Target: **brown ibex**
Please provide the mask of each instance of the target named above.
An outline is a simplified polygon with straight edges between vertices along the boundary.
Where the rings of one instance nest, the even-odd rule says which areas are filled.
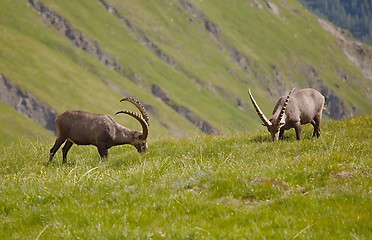
[[[146,110],[142,104],[137,100],[133,98],[128,97],[121,100],[122,101],[128,101],[135,105],[141,113],[141,115],[127,110],[117,112],[116,114],[124,113],[137,119],[142,126],[143,132],[131,130],[115,122],[112,117],[108,115],[92,113],[78,110],[69,110],[59,115],[56,119],[56,140],[54,145],[50,150],[50,156],[49,161],[51,162],[55,154],[63,143],[65,143],[62,149],[63,157],[63,163],[66,163],[67,153],[74,143],[78,145],[92,145],[96,146],[102,159],[107,157],[109,148],[117,145],[130,144],[136,147],[137,151],[141,153],[147,151],[148,147],[147,142],[147,138],[149,130],[149,118]]]
[[[251,93],[249,88],[249,95],[252,102],[257,113],[261,119],[264,126],[266,126],[271,135],[273,141],[283,138],[284,131],[294,127],[297,140],[300,140],[302,131],[301,125],[311,123],[314,128],[313,137],[320,137],[321,132],[320,127],[322,112],[324,108],[325,100],[323,95],[316,90],[311,88],[296,90],[293,88],[287,96],[282,96],[278,101],[273,111],[273,116],[269,119],[265,116],[257,104]]]

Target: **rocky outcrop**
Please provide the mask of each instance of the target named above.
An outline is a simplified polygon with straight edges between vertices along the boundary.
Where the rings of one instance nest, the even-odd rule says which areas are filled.
[[[104,0],[100,0],[101,4],[111,13],[116,17],[123,23],[133,32],[135,33],[138,41],[153,52],[162,60],[170,65],[174,66],[172,67],[177,67],[177,62],[163,51],[158,45],[149,38],[146,35],[146,34],[137,27],[128,19],[122,16],[117,9]]]
[[[155,96],[159,98],[165,103],[188,120],[190,122],[203,132],[207,134],[217,134],[220,132],[216,129],[209,123],[198,116],[189,109],[186,107],[178,104],[170,98],[167,94],[160,86],[153,84],[152,87],[152,92]]]
[[[75,46],[80,48],[97,58],[101,62],[108,67],[112,69],[121,73],[124,73],[124,69],[112,56],[105,52],[97,42],[87,37],[80,31],[72,27],[70,23],[64,18],[56,12],[48,7],[38,0],[29,0],[30,5],[44,18],[48,20],[52,26],[56,28],[59,32],[69,39]]]
[[[334,119],[340,119],[344,117],[351,116],[353,111],[350,111],[343,99],[338,96],[332,89],[330,89],[321,77],[319,71],[313,66],[306,65],[303,71],[305,72],[306,80],[306,84],[310,87],[317,89],[325,97],[326,103],[326,109],[323,113]]]
[[[218,24],[208,19],[206,15],[193,4],[187,0],[183,0],[178,3],[188,12],[188,13],[204,22],[204,28],[214,36],[222,45],[224,49],[222,50],[227,52],[230,56],[233,62],[246,72],[251,74],[252,72],[250,68],[254,61],[236,48],[222,39],[222,31]]]
[[[351,62],[361,70],[365,78],[372,80],[372,48],[364,47],[363,44],[355,40],[347,33],[343,30],[334,26],[325,20],[319,18],[318,21],[321,27],[332,34],[338,39],[337,43]]]
[[[340,119],[344,117],[352,115],[347,109],[347,108],[344,101],[340,98],[330,89],[324,85],[322,86],[321,86],[319,91],[320,91],[325,98],[326,102],[326,108],[324,112],[324,113],[328,115],[332,118],[335,119]]]
[[[0,72],[0,100],[13,108],[24,115],[34,120],[47,129],[54,132],[55,130],[55,119],[57,115],[55,111],[31,94],[24,91],[14,84],[7,78],[2,74]]]

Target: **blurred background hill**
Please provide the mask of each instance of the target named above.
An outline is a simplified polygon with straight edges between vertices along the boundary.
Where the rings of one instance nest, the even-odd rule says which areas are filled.
[[[141,129],[137,121],[124,115],[114,116],[115,111],[126,109],[135,110],[131,104],[118,102],[123,96],[132,96],[143,102],[149,111],[151,124],[150,139],[156,139],[172,136],[192,136],[204,134],[234,133],[259,128],[261,124],[248,98],[247,89],[251,89],[264,112],[269,116],[278,97],[288,93],[291,88],[315,87],[326,97],[327,105],[326,118],[338,119],[372,112],[372,47],[356,40],[352,35],[310,12],[298,0],[235,0],[231,1],[167,0],[155,1],[139,0],[135,1],[99,0],[62,1],[44,0],[6,0],[0,2],[0,125],[0,143],[10,143],[24,137],[53,137],[55,115],[69,109],[79,109],[112,115],[118,122],[131,128]],[[312,7],[316,1],[301,1]]]

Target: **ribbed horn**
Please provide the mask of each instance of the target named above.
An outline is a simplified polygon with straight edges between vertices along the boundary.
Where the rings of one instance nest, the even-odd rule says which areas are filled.
[[[273,125],[272,124],[263,113],[257,104],[251,93],[250,89],[249,88],[248,92],[251,100],[257,113],[261,119],[264,125],[267,126]]]
[[[116,115],[121,113],[129,115],[133,117],[139,121],[142,126],[143,131],[142,132],[142,139],[145,140],[146,140],[148,135],[149,129],[149,127],[145,119],[144,119],[138,114],[130,111],[124,110],[122,111],[118,111],[116,114]]]
[[[126,97],[122,99],[121,98],[120,102],[125,101],[131,102],[132,104],[136,106],[141,113],[142,114],[142,118],[146,121],[147,125],[150,126],[148,113],[147,112],[145,108],[142,103],[141,103],[137,100],[131,97]]]
[[[290,96],[295,89],[294,87],[289,93],[284,103],[280,113],[278,117],[278,121],[276,122],[280,123],[284,115],[287,105],[289,101]]]

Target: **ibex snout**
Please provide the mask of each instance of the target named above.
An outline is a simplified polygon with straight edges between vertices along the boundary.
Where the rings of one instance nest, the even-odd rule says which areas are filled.
[[[138,152],[142,154],[143,153],[147,152],[148,148],[147,142],[145,140],[144,142],[140,142],[135,144],[134,145]]]
[[[278,141],[279,139],[279,131],[275,133],[271,133],[272,139],[272,141]]]
[[[280,127],[279,127],[276,125],[269,125],[271,126],[267,126],[268,131],[271,133],[272,141],[277,141],[279,139],[279,135]]]

